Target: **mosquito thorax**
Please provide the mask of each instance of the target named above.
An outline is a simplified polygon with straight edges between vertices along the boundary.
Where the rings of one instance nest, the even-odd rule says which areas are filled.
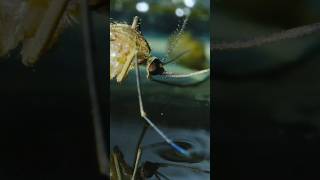
[[[146,69],[147,67],[148,78],[153,75],[159,75],[163,74],[163,72],[165,71],[164,68],[162,61],[158,58],[153,56],[149,58],[148,57],[147,65]]]

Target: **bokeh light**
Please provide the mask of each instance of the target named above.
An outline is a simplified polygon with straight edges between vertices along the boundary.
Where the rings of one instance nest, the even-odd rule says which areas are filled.
[[[138,11],[143,13],[148,12],[149,8],[149,4],[147,2],[141,1],[143,2],[138,2],[136,5],[137,12]]]

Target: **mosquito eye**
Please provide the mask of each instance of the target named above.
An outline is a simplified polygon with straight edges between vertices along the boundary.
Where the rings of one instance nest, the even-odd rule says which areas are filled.
[[[164,71],[163,65],[161,61],[158,59],[154,59],[150,64],[148,67],[148,71],[150,75],[159,75],[163,73]]]

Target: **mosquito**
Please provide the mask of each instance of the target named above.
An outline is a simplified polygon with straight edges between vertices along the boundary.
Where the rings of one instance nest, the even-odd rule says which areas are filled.
[[[169,144],[175,149],[182,154],[189,156],[189,152],[185,150],[176,144],[163,133],[149,118],[146,113],[144,109],[141,91],[139,65],[146,64],[147,79],[154,80],[152,76],[163,76],[171,78],[183,78],[190,77],[203,74],[208,74],[209,69],[187,74],[176,74],[165,71],[164,66],[165,63],[158,58],[151,55],[151,49],[148,43],[144,37],[141,33],[139,29],[139,20],[138,16],[135,16],[131,25],[123,23],[117,23],[111,22],[110,25],[110,80],[115,79],[118,83],[122,83],[128,75],[129,71],[135,68],[136,74],[137,89],[139,104],[140,112],[140,116],[146,121],[147,125],[146,127],[150,126]]]

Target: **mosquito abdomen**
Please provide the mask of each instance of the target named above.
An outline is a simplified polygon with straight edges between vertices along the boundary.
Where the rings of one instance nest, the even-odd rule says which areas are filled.
[[[128,59],[133,58],[132,55],[136,56],[143,64],[150,55],[150,48],[148,44],[141,34],[136,29],[132,29],[130,25],[122,23],[111,23],[110,26],[110,80],[116,77],[123,71],[124,65]],[[134,68],[134,63],[131,63],[127,72]],[[134,51],[137,54],[133,54]],[[119,81],[121,82],[123,78]]]

